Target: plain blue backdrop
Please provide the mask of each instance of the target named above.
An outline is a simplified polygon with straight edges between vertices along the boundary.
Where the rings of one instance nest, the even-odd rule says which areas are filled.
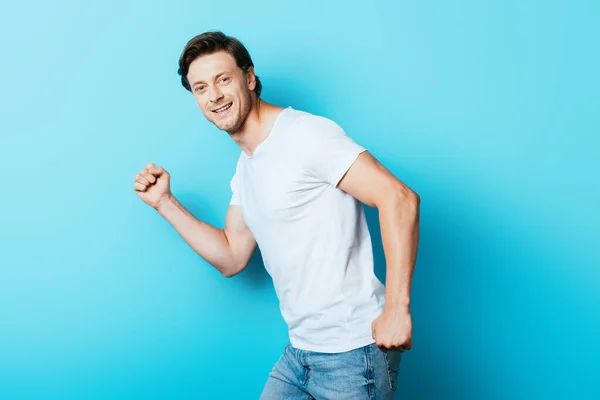
[[[228,280],[193,252],[164,220],[133,193],[134,175],[150,161],[163,166],[172,174],[172,191],[198,218],[222,228],[230,196],[229,183],[240,149],[226,135],[204,120],[191,95],[180,86],[176,62],[187,40],[202,31],[219,29],[240,39],[250,51],[264,86],[264,100],[331,117],[422,197],[421,240],[413,287],[414,349],[405,355],[401,369],[398,399],[599,399],[600,293],[599,90],[598,3],[578,1],[405,1],[333,2],[318,1],[112,2],[3,2],[0,17],[0,157],[2,161],[0,193],[0,399],[255,399],[288,339],[271,281],[257,253],[248,269]],[[376,210],[367,208],[379,278],[386,278]]]

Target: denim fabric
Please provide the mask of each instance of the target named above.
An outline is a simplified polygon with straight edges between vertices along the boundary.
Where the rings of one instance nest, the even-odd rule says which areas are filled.
[[[401,356],[401,352],[383,352],[374,343],[350,351],[339,353],[322,353],[297,349],[290,344],[286,346],[281,356],[270,373],[260,398],[262,400],[276,400],[315,399],[319,400],[358,399],[388,400],[393,398],[396,387]]]

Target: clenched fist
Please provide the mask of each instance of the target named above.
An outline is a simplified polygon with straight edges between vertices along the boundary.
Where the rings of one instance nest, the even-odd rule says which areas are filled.
[[[157,166],[150,162],[141,172],[135,176],[134,189],[140,198],[146,203],[156,209],[157,209],[161,202],[171,196],[170,187],[170,176],[168,172],[161,167]]]

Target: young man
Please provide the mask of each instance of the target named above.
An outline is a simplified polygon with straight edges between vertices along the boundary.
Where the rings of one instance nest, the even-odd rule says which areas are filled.
[[[262,393],[261,399],[391,399],[396,388],[401,352],[412,347],[412,323],[409,306],[411,281],[416,260],[419,234],[419,196],[394,176],[367,151],[347,136],[340,126],[329,119],[288,107],[282,108],[268,103],[260,98],[262,86],[248,52],[241,42],[220,32],[208,32],[195,37],[188,42],[179,60],[179,72],[183,86],[191,92],[204,116],[233,139],[241,149],[235,172],[230,182],[232,193],[224,230],[195,219],[170,193],[170,174],[164,169],[151,163],[135,177],[134,189],[141,199],[157,210],[198,254],[228,278],[243,270],[258,245],[278,296],[282,315],[288,325],[290,342],[270,373]],[[386,286],[374,274],[371,240],[361,202],[378,209],[386,261]]]

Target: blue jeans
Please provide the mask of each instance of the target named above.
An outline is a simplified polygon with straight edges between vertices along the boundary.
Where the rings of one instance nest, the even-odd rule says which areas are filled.
[[[374,343],[350,351],[339,353],[323,353],[296,349],[289,343],[285,348],[282,355],[271,371],[260,398],[262,400],[291,400],[300,399],[304,400],[371,399],[375,400],[392,399],[395,392],[401,356],[401,352],[383,352]]]

